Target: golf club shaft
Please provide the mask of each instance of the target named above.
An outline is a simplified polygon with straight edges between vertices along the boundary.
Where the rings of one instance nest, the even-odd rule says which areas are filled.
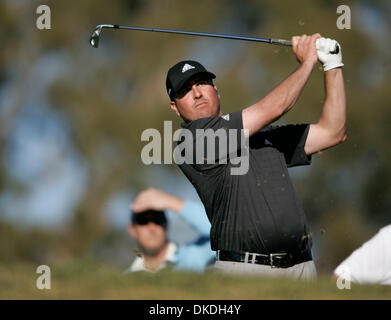
[[[247,36],[232,35],[226,34],[211,33],[199,32],[187,31],[179,30],[161,29],[155,28],[135,27],[115,25],[100,25],[100,27],[106,27],[120,29],[143,31],[159,32],[168,33],[181,34],[188,35],[201,36],[219,38],[250,41],[262,42],[276,45],[280,45],[291,46],[292,44],[290,40],[277,39],[259,38]]]

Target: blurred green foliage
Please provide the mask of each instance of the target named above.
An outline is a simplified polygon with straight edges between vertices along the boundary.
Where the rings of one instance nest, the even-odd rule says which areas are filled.
[[[168,299],[186,299],[210,300],[223,299],[237,300],[284,299],[294,300],[309,299],[358,299],[365,300],[376,299],[380,300],[391,299],[391,290],[390,286],[351,284],[351,289],[347,290],[338,289],[334,280],[323,276],[317,282],[306,282],[281,279],[241,277],[230,277],[217,274],[209,270],[204,274],[187,273],[164,270],[156,274],[141,272],[128,275],[121,274],[122,270],[110,265],[93,263],[90,259],[70,262],[60,265],[52,265],[50,270],[51,278],[51,290],[39,290],[36,286],[36,281],[39,276],[36,272],[37,266],[32,264],[23,264],[0,266],[0,287],[7,290],[0,290],[0,299],[135,299],[139,300]]]

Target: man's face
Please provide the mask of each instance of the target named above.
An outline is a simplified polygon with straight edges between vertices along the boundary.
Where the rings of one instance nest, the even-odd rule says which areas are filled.
[[[133,224],[129,225],[129,232],[132,237],[136,239],[141,250],[147,255],[154,256],[160,253],[160,252],[164,247],[167,241],[166,236],[166,232],[165,228],[151,221],[147,223],[142,225],[137,224]]]
[[[201,75],[195,75],[194,77],[190,78],[179,92],[175,94],[175,101],[171,101],[170,104],[171,108],[175,111],[177,115],[182,117],[186,121],[190,121],[207,117],[214,117],[222,115],[220,108],[220,98],[216,86],[214,86],[212,80],[206,78]]]

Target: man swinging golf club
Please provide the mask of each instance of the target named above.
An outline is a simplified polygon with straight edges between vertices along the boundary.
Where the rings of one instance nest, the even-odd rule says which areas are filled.
[[[338,43],[334,40],[322,38],[318,33],[311,36],[304,35],[292,37],[292,48],[300,66],[269,93],[254,104],[242,110],[224,115],[220,106],[220,95],[212,80],[215,76],[196,61],[181,61],[168,70],[166,87],[170,100],[170,108],[185,121],[181,126],[191,132],[194,140],[206,138],[196,134],[198,129],[225,130],[236,130],[237,136],[228,136],[228,144],[232,145],[233,140],[241,141],[242,129],[248,138],[248,151],[239,144],[235,154],[227,151],[227,157],[231,158],[247,152],[249,159],[249,168],[246,174],[232,175],[230,169],[234,164],[228,161],[211,163],[204,157],[205,162],[179,164],[180,168],[196,189],[204,205],[211,224],[211,246],[217,253],[216,268],[226,273],[280,276],[286,276],[298,279],[313,279],[317,276],[311,253],[311,238],[302,207],[298,200],[287,170],[288,167],[310,164],[312,154],[336,145],[345,140],[346,104],[344,84],[342,72],[342,51]],[[292,124],[281,126],[270,126],[270,124],[288,112],[295,104],[319,59],[324,66],[326,95],[319,122],[311,124]],[[194,155],[201,150],[196,150],[197,143],[191,142]],[[191,141],[182,139],[177,146]],[[186,153],[188,148],[181,148]]]

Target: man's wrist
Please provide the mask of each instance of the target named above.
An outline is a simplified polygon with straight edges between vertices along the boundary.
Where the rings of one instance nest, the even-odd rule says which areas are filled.
[[[338,67],[330,69],[326,71],[325,70],[325,74],[326,74],[330,75],[328,76],[336,74],[340,72],[342,72],[342,67]]]
[[[312,71],[312,70],[317,62],[314,63],[314,62],[307,60],[305,61],[303,61],[301,65],[302,68]]]
[[[337,69],[340,69],[345,65],[341,62],[337,62],[339,63],[335,63],[328,65],[324,65],[324,71],[326,72]]]

